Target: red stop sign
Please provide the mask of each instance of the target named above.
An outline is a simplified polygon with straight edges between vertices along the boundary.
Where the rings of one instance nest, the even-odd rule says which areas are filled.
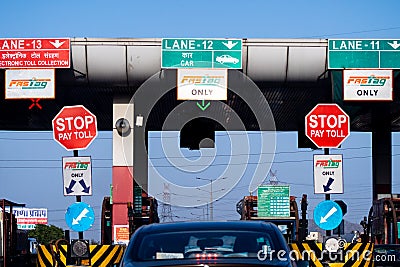
[[[68,150],[77,150],[86,149],[95,138],[97,135],[97,121],[95,115],[94,115],[82,105],[75,106],[66,106],[62,108],[60,112],[56,115],[52,121],[53,131],[53,138],[63,147]]]
[[[335,148],[339,147],[342,142],[349,136],[350,132],[350,120],[348,115],[336,104],[318,104],[306,115],[305,120],[305,131],[306,135],[317,147],[322,148]]]

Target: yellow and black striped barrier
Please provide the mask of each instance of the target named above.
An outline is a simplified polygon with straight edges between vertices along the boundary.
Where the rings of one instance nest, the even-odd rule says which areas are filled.
[[[54,253],[55,249],[54,245],[39,245],[37,248],[38,256],[37,261],[37,265],[43,267],[51,267],[55,266],[55,262],[54,260],[55,258]]]
[[[307,261],[311,267],[323,267],[327,266],[338,267],[366,267],[373,266],[373,251],[374,245],[371,243],[353,243],[345,244],[343,248],[337,253],[330,253],[327,251],[322,249],[322,243],[310,242],[297,242],[289,244],[291,251],[291,256],[299,261]]]
[[[119,264],[122,258],[124,252],[125,246],[119,245],[90,245],[89,259],[80,261],[82,266],[103,267],[109,266],[115,264]],[[70,245],[62,245],[58,246],[52,245],[39,245],[38,248],[38,266],[43,267],[63,267],[74,266],[71,264],[72,260],[69,255]]]

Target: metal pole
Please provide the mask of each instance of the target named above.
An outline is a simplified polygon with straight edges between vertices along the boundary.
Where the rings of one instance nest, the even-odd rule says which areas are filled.
[[[78,232],[78,237],[79,239],[83,239],[84,238],[83,236],[83,232]],[[73,153],[74,157],[78,157],[79,155],[78,150],[74,150]],[[82,202],[81,196],[76,196],[76,202]]]
[[[2,207],[3,215],[2,219],[3,229],[3,241],[2,239],[3,245],[3,249],[2,247],[3,253],[3,267],[6,267],[6,262],[7,258],[6,255],[7,237],[6,233],[7,235],[6,221],[5,203],[5,201],[7,200],[3,199]]]
[[[324,148],[324,153],[325,155],[329,155],[329,148]],[[325,194],[325,200],[330,200],[330,194]],[[331,236],[331,230],[326,230],[326,236]]]
[[[210,179],[211,183],[210,184],[211,188],[210,189],[210,205],[211,221],[215,220],[214,219],[214,209],[212,201],[212,179]]]

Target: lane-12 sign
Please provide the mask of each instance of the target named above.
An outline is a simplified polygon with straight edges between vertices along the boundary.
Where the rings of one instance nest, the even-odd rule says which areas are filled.
[[[92,195],[92,171],[91,157],[87,156],[85,157],[63,157],[62,161],[63,165],[63,175],[64,187],[63,185],[64,192],[64,196],[85,196]]]
[[[174,69],[185,68],[211,68],[234,69],[242,69],[242,39],[203,39],[193,38],[189,39],[185,38],[162,38],[161,63],[161,68],[170,68]]]

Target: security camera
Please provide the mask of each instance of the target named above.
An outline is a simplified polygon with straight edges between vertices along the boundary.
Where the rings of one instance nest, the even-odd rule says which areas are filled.
[[[120,118],[116,121],[115,126],[115,127],[119,135],[124,137],[129,135],[131,131],[130,124],[128,120],[124,118]]]

